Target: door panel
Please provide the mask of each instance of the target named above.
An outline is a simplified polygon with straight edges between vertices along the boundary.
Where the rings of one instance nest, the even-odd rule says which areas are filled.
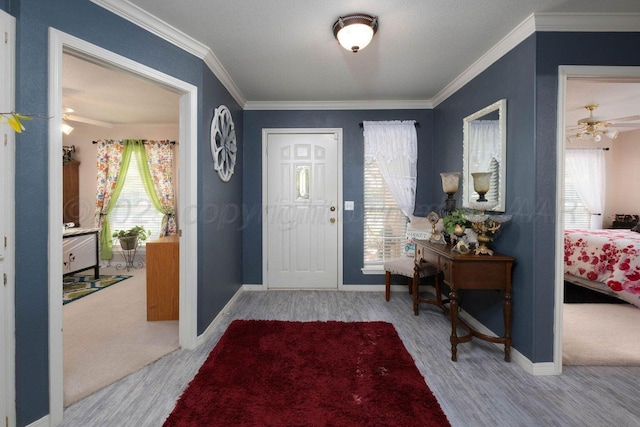
[[[268,135],[267,144],[268,162],[267,169],[267,283],[269,288],[337,288],[337,274],[338,234],[337,141],[335,133],[274,133]]]

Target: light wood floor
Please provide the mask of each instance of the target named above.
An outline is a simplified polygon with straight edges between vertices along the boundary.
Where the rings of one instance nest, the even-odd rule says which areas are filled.
[[[208,342],[194,350],[177,350],[139,371],[68,408],[65,412],[65,426],[161,426],[184,389],[228,325],[233,319],[270,319],[303,321],[320,320],[362,321],[382,320],[393,324],[448,418],[452,426],[640,426],[640,367],[565,367],[561,376],[532,376],[514,363],[504,363],[502,351],[491,343],[475,341],[458,345],[458,363],[450,360],[449,321],[436,307],[424,306],[418,317],[412,314],[410,295],[403,293],[394,293],[390,302],[384,302],[383,292],[289,291],[244,292],[230,312],[224,314],[221,324]]]

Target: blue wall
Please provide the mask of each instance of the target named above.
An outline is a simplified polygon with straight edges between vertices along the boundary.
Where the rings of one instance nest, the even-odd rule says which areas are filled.
[[[244,284],[262,284],[262,263],[255,260],[262,260],[262,228],[260,207],[262,203],[262,128],[343,128],[343,199],[355,201],[355,211],[344,211],[343,242],[343,284],[377,284],[384,283],[384,275],[363,275],[361,271],[363,264],[363,209],[364,145],[362,130],[358,124],[366,120],[415,120],[421,124],[417,129],[418,141],[418,177],[416,201],[416,214],[425,215],[433,208],[430,204],[433,199],[433,189],[429,180],[430,170],[433,166],[431,151],[432,149],[433,115],[431,110],[406,110],[322,111],[244,111],[244,203],[246,211],[243,256]],[[440,188],[437,197],[444,198]]]
[[[506,213],[514,215],[512,221],[507,225],[493,245],[497,251],[516,257],[517,262],[513,270],[513,326],[512,335],[515,348],[529,358],[533,355],[534,327],[532,297],[535,292],[533,249],[534,233],[534,223],[531,212],[536,203],[534,195],[535,178],[533,161],[534,157],[535,89],[535,37],[526,40],[450,97],[435,108],[434,158],[441,159],[444,169],[463,171],[463,118],[501,99],[507,99]],[[502,312],[502,296],[496,292],[476,291],[465,291],[461,298],[463,308],[500,336],[504,331]],[[542,339],[547,346],[548,361],[552,356],[552,342]],[[434,169],[431,181],[437,181],[438,177]],[[545,333],[550,337],[553,331],[546,329]]]
[[[223,102],[232,110],[240,144],[242,140],[242,113],[240,107],[199,59],[93,4],[88,0],[21,0],[3,8],[17,18],[17,64],[16,103],[18,111],[40,116],[27,124],[27,131],[16,137],[16,276],[15,280],[16,308],[16,392],[18,425],[26,425],[49,413],[48,378],[48,215],[48,123],[43,117],[48,117],[48,27],[52,27],[134,60],[198,87],[198,142],[198,254],[198,295],[199,301],[197,311],[199,334],[211,322],[230,297],[241,285],[241,217],[227,218],[222,225],[211,219],[207,209],[212,206],[241,205],[242,189],[242,165],[230,183],[224,185],[212,172],[212,160],[209,148],[209,128],[214,108]],[[178,207],[193,212],[193,207]]]

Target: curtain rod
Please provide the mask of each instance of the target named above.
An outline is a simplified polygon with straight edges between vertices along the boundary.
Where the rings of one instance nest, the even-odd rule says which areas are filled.
[[[170,144],[175,145],[176,143],[176,141],[168,141]],[[92,144],[96,144],[100,141],[92,141]],[[143,139],[142,142],[144,143],[148,141],[149,140]]]
[[[584,147],[582,148],[565,148],[568,150],[587,150],[600,149],[604,151],[608,151],[611,149],[608,147],[597,148],[599,147],[592,148],[588,148]]]
[[[415,127],[420,127],[420,123],[418,122],[414,122]],[[360,122],[359,125],[360,128],[363,128],[364,125],[363,122]]]

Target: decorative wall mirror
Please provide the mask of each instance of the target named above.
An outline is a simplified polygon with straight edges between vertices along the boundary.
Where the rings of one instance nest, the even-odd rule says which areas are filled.
[[[463,192],[462,207],[473,208],[501,212],[505,212],[506,166],[506,100],[502,99],[463,119]],[[477,202],[479,196],[474,189],[474,182],[471,174],[477,172],[491,172],[489,190],[485,196],[488,202]]]

